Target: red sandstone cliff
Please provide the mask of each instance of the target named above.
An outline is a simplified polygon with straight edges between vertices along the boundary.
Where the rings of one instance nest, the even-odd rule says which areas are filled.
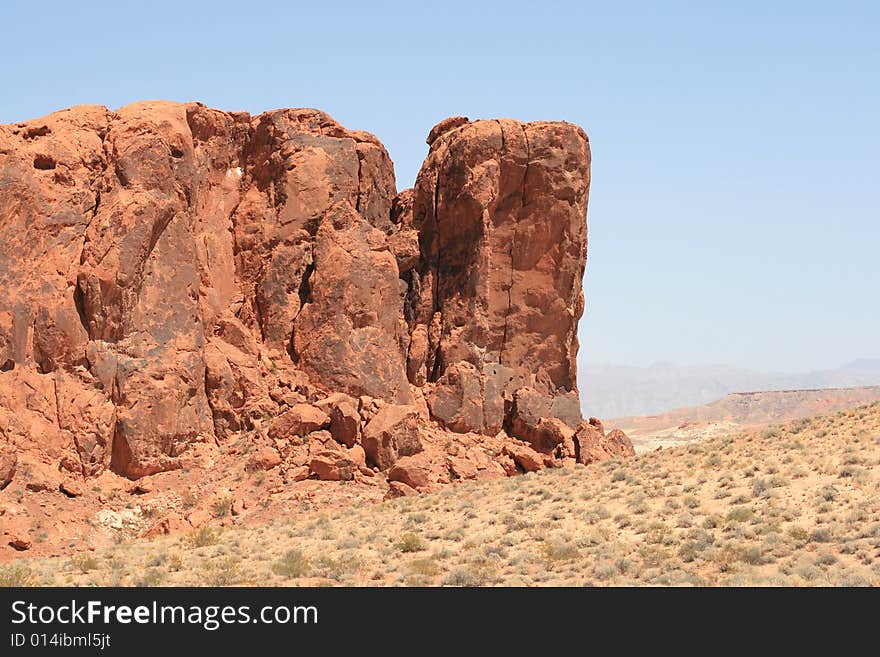
[[[581,289],[586,257],[590,153],[588,139],[580,127],[565,123],[447,119],[430,131],[430,151],[414,188],[397,194],[392,162],[376,136],[344,128],[322,111],[288,108],[255,116],[214,110],[195,103],[143,102],[113,112],[101,106],[74,107],[31,122],[0,126],[0,485],[37,478],[52,489],[67,479],[99,476],[105,469],[130,478],[211,462],[222,445],[245,436],[253,445],[248,467],[276,468],[293,478],[352,479],[385,471],[396,493],[430,488],[453,479],[498,476],[576,460],[586,462],[632,451],[625,438],[606,439],[600,424],[581,422],[576,381],[577,324],[585,306]]]

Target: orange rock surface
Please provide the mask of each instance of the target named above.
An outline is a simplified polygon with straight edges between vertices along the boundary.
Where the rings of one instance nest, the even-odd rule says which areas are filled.
[[[141,102],[113,111],[97,106],[73,107],[30,122],[0,126],[0,553],[36,549],[72,540],[91,546],[130,526],[151,535],[233,518],[207,510],[228,497],[236,520],[262,514],[254,498],[336,503],[428,490],[465,478],[492,478],[564,463],[631,454],[627,437],[581,422],[576,381],[577,324],[584,308],[582,281],[586,260],[590,149],[584,130],[569,123],[444,120],[429,133],[430,151],[413,189],[397,193],[392,162],[379,140],[367,132],[348,130],[318,109],[284,109],[253,116],[185,103]],[[155,500],[155,521],[126,516],[110,499],[113,492],[132,489],[125,481],[149,476],[151,484],[126,494]],[[243,491],[235,476],[263,471],[261,484]],[[38,506],[52,522],[38,530],[27,520]],[[335,482],[353,482],[344,500]]]

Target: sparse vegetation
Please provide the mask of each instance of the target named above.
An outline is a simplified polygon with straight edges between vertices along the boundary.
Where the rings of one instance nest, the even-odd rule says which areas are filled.
[[[184,540],[185,544],[192,548],[199,548],[214,545],[218,539],[217,532],[211,528],[205,527],[194,530],[187,535]]]
[[[12,563],[0,566],[0,587],[26,587],[35,585],[33,573],[30,567],[25,564]]]
[[[410,532],[402,535],[396,545],[399,550],[406,553],[413,552],[417,552],[425,549],[425,544],[422,538],[415,534]]]
[[[73,567],[83,573],[87,573],[98,568],[99,567],[99,563],[97,559],[94,555],[87,553],[82,553],[73,556],[70,560]]]
[[[377,505],[298,513],[259,526],[204,528],[148,541],[139,540],[65,558],[22,558],[0,567],[0,586],[68,584],[95,585],[410,585],[414,586],[561,585],[765,585],[826,586],[880,585],[880,403],[862,409],[666,449],[631,459],[538,473],[484,483],[464,482],[430,495],[390,500]],[[210,507],[217,518],[229,520],[228,498],[220,498]]]
[[[272,564],[272,570],[275,574],[288,579],[302,577],[308,574],[310,567],[309,559],[304,556],[301,550],[295,549],[287,551],[281,559]]]
[[[213,514],[215,518],[221,518],[226,517],[230,513],[232,505],[232,498],[225,496],[213,502],[212,508]]]

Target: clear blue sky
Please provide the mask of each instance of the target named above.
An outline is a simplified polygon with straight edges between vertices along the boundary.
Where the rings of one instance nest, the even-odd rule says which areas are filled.
[[[213,106],[257,112],[286,105],[324,108],[347,126],[377,133],[392,154],[400,188],[410,185],[427,150],[423,140],[431,126],[447,115],[464,114],[472,118],[563,119],[583,125],[593,146],[593,185],[589,211],[590,251],[586,281],[587,311],[580,330],[587,361],[642,365],[659,360],[686,363],[723,363],[769,370],[798,370],[833,366],[858,357],[880,356],[880,2],[485,2],[408,2],[244,3],[124,2],[3,3],[0,48],[0,122],[23,121],[73,104],[96,103],[117,107],[139,99],[199,100]]]

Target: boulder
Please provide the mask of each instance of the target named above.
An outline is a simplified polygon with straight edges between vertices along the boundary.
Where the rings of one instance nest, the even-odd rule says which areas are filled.
[[[32,541],[28,536],[21,534],[14,534],[9,537],[8,544],[9,546],[18,551],[25,551],[30,549],[33,545]]]
[[[67,496],[72,498],[82,496],[85,491],[82,481],[78,481],[73,479],[65,479],[59,486],[59,490]]]
[[[397,264],[399,274],[404,274],[410,271],[418,264],[420,252],[419,249],[419,235],[418,231],[411,229],[403,229],[394,233],[387,238],[388,248],[394,256]]]
[[[357,444],[349,448],[347,453],[349,459],[353,461],[358,466],[359,470],[367,469],[366,458],[366,453],[362,446]]]
[[[390,404],[381,408],[363,429],[362,443],[368,462],[384,470],[392,466],[400,457],[413,455],[423,450],[421,437],[420,416],[418,408],[411,405],[402,405]]]
[[[354,474],[357,470],[357,464],[346,455],[340,452],[327,450],[319,453],[312,458],[309,464],[309,470],[322,480],[333,481],[348,481],[354,479]]]
[[[187,514],[186,520],[192,527],[197,528],[208,526],[212,519],[212,514],[203,509],[196,509]]]
[[[420,493],[417,490],[402,482],[396,481],[387,482],[389,487],[384,499],[393,499],[401,497],[416,496]]]
[[[296,482],[302,481],[309,478],[312,473],[311,469],[307,466],[301,466],[293,468],[288,474],[289,481]]]
[[[517,466],[526,472],[533,472],[544,469],[545,465],[545,459],[543,455],[525,445],[510,443],[504,446],[502,450],[502,454],[509,456]]]
[[[447,456],[447,464],[450,471],[457,479],[476,479],[478,474],[477,466],[470,459],[454,456]]]
[[[515,393],[506,428],[509,435],[528,442],[537,450],[547,452],[551,451],[571,437],[575,433],[571,426],[577,426],[580,421],[580,410],[573,406],[576,401],[576,396],[569,394],[554,396],[545,395],[532,388],[522,388]]]
[[[613,430],[606,435],[601,424],[596,422],[590,421],[579,423],[573,437],[577,461],[585,465],[613,458],[621,458],[634,456],[635,452],[631,442],[624,432],[618,429]]]
[[[399,458],[387,472],[387,480],[401,482],[421,492],[433,491],[439,484],[449,483],[449,471],[447,466],[441,461],[424,452],[418,454]]]
[[[621,457],[623,458],[635,456],[635,451],[631,441],[625,433],[619,429],[613,429],[605,435],[605,448],[615,457]]]
[[[358,400],[343,393],[335,393],[316,405],[329,415],[330,420],[329,429],[334,440],[349,447],[353,446],[359,438],[361,417],[358,411]]]
[[[140,535],[143,538],[153,538],[167,535],[183,533],[192,529],[192,525],[176,513],[170,513],[164,518],[155,523]]]
[[[299,403],[295,405],[271,421],[268,428],[268,434],[270,438],[281,440],[289,440],[295,438],[301,438],[310,433],[330,426],[331,418],[319,408],[310,404]]]
[[[278,450],[268,444],[258,443],[248,459],[246,466],[248,470],[256,471],[257,470],[269,470],[276,467],[281,464],[282,460]]]

